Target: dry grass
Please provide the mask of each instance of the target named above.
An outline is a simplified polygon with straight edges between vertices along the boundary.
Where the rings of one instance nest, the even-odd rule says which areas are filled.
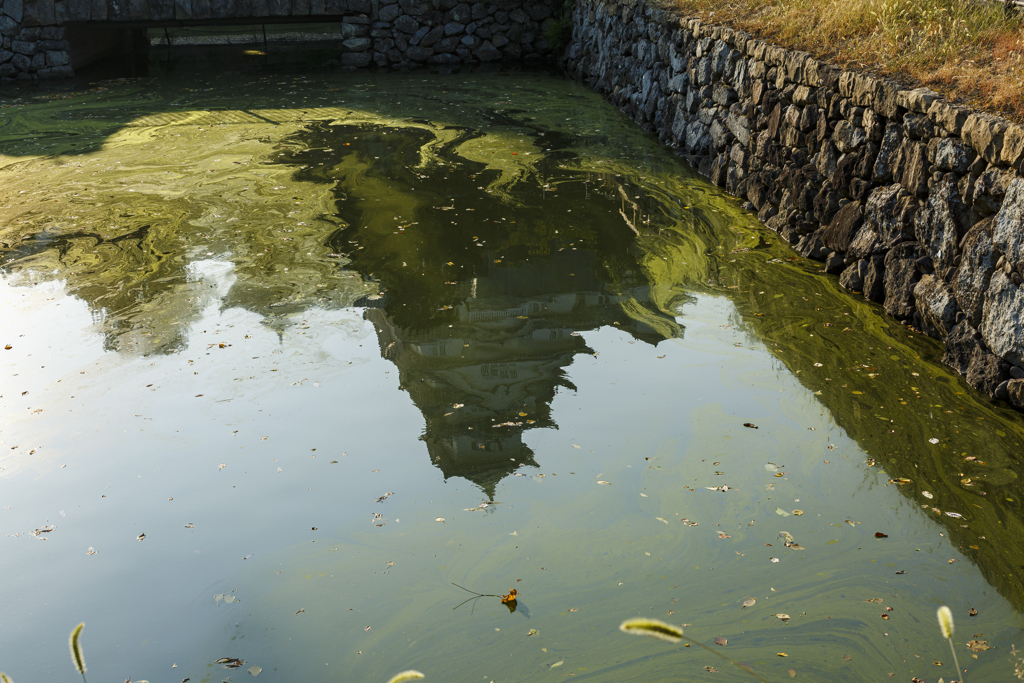
[[[845,68],[891,77],[907,86],[925,85],[941,93],[948,100],[958,102],[1024,123],[1024,7],[1013,17],[1006,17],[1002,3],[966,0],[661,0],[662,6],[672,4],[688,16],[742,30],[779,45],[808,52],[823,60]]]

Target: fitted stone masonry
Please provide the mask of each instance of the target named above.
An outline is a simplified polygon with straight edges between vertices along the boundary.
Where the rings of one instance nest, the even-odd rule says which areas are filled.
[[[905,89],[892,81],[840,70],[802,53],[774,46],[737,31],[689,19],[638,0],[576,0],[572,42],[562,59],[565,67],[678,152],[713,183],[746,200],[746,206],[804,256],[824,262],[824,271],[838,276],[838,284],[884,306],[886,314],[944,341],[945,361],[977,389],[1024,409],[1024,127],[946,102],[928,88]]]
[[[73,67],[119,43],[126,44],[133,39],[127,28],[154,27],[162,25],[333,22],[341,25],[339,63],[346,67],[474,64],[482,62],[554,59],[554,51],[544,36],[563,4],[555,0],[509,0],[468,3],[455,0],[0,0],[0,81],[26,81],[74,76]],[[103,33],[106,40],[96,40]]]

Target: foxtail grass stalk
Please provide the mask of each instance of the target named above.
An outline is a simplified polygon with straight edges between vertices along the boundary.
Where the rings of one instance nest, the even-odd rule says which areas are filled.
[[[727,661],[734,666],[749,674],[763,683],[768,683],[768,681],[747,667],[716,650],[709,647],[702,643],[684,635],[682,628],[655,619],[645,618],[634,618],[623,622],[619,627],[621,631],[635,635],[643,635],[675,643],[684,640],[689,643],[698,646],[715,655]]]
[[[937,615],[942,635],[946,638],[950,645],[951,651],[957,671],[957,678],[963,683],[962,673],[959,666],[952,639],[954,631],[954,623],[951,610],[946,606],[941,606],[937,611]]]
[[[83,681],[87,683],[85,676],[86,668],[84,660],[84,656],[80,640],[81,632],[84,626],[84,622],[76,626],[71,633],[69,641],[70,650],[73,663],[76,669],[83,677]]]

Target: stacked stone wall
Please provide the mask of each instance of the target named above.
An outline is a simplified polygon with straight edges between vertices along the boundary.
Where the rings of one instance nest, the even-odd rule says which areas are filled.
[[[28,80],[69,77],[75,75],[69,64],[69,45],[65,39],[64,28],[57,26],[26,26],[23,0],[0,0],[0,80]]]
[[[883,305],[888,315],[944,341],[945,361],[980,391],[1024,408],[1024,128],[993,116],[948,103],[928,89],[905,89],[892,81],[837,69],[802,53],[774,46],[742,33],[652,7],[643,0],[577,0],[572,41],[563,59],[570,73],[594,87],[643,127],[685,156],[703,175],[738,198],[803,256],[824,262],[824,271],[838,276],[838,285]]]
[[[545,38],[546,29],[562,6],[561,0],[515,0],[468,3],[457,0],[0,0],[0,81],[73,77],[68,55],[72,47],[66,40],[64,24],[108,29],[136,22],[179,24],[214,20],[273,24],[276,19],[323,21],[327,17],[341,24],[339,63],[346,67],[472,64],[482,62],[554,59],[554,51]]]

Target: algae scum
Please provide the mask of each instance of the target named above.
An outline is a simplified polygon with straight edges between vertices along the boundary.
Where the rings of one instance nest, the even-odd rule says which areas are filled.
[[[937,345],[880,316],[880,308],[845,294],[593,93],[553,76],[534,72],[417,73],[126,81],[56,94],[20,90],[0,107],[0,266],[1,344],[0,555],[1,668],[17,682],[72,680],[66,635],[80,621],[89,677],[97,680],[238,681],[257,673],[261,681],[381,681],[406,668],[451,681],[599,680],[604,681],[755,680],[702,649],[622,635],[618,624],[635,616],[663,619],[771,680],[949,680],[956,675],[934,616],[941,603],[954,610],[958,655],[970,681],[1006,681],[1013,676],[1012,644],[1022,645],[1021,417],[982,399],[940,364]],[[515,612],[494,597],[473,598],[451,583],[485,594],[519,593]]]

